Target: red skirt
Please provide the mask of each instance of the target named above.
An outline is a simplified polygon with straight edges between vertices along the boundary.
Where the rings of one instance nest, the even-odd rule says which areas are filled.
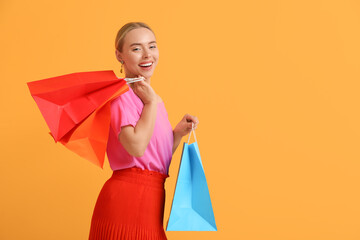
[[[168,176],[157,172],[135,168],[119,170],[114,171],[110,179],[106,181],[98,197],[94,210],[91,222],[89,237],[90,240],[115,240],[124,239],[128,240],[139,239],[159,240],[167,239],[165,233],[163,226],[163,221],[165,197],[165,191],[164,186],[165,180]]]

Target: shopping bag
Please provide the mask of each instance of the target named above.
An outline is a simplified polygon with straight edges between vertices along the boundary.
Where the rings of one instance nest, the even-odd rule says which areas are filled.
[[[27,83],[30,91],[42,114],[50,130],[52,136],[56,142],[60,142],[72,151],[97,165],[103,167],[104,160],[110,123],[110,102],[117,97],[130,89],[124,79],[119,79],[111,69],[104,71],[80,72],[40,80]]]
[[[64,146],[78,155],[88,160],[98,166],[102,168],[104,162],[107,145],[111,115],[110,110],[110,102],[107,102],[105,105],[95,111],[76,127],[58,141]]]
[[[119,89],[123,92],[127,91],[128,87],[123,79],[118,79],[112,70],[105,71],[78,72],[31,82],[27,83],[30,91],[40,110],[48,126],[55,141],[59,141],[63,136],[80,123],[94,111],[108,101]]]
[[[202,163],[198,146],[197,141],[189,145],[189,142],[191,133],[190,131],[188,143],[184,142],[180,166],[178,174],[176,186],[169,218],[166,231],[217,231],[215,220],[208,187],[203,166]],[[195,131],[194,134],[196,141]]]

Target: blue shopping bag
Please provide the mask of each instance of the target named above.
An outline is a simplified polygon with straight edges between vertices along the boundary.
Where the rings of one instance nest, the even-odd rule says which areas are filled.
[[[176,187],[174,195],[170,214],[166,231],[217,231],[215,220],[208,187],[206,179],[194,130],[195,142],[189,145],[189,142],[191,133],[190,131],[188,143],[184,143],[180,166],[177,179]]]

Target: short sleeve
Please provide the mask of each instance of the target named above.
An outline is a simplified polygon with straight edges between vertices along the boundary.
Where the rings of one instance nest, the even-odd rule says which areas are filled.
[[[115,99],[111,104],[111,121],[110,125],[115,134],[117,135],[121,132],[121,127],[129,125],[131,125],[135,127],[140,117],[140,115],[137,108],[135,103],[126,95],[125,96],[121,95],[121,96]]]

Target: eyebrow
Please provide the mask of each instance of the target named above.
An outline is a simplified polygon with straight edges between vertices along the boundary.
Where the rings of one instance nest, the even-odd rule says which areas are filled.
[[[130,45],[130,47],[136,45],[143,45],[140,43],[134,43]],[[147,44],[157,43],[156,42],[156,41],[152,41]]]

